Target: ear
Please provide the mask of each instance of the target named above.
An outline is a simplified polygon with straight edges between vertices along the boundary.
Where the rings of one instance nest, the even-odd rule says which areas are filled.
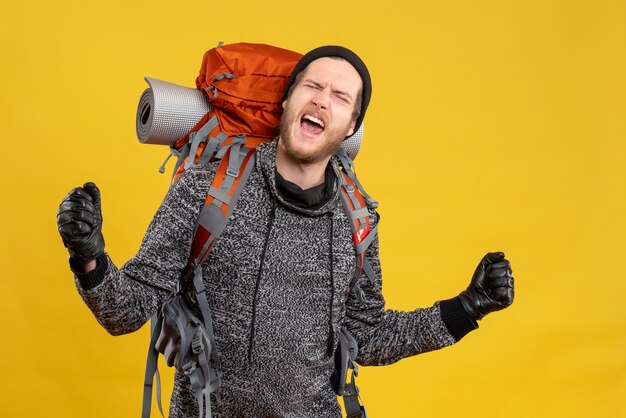
[[[284,100],[282,103],[282,107],[284,111],[286,104],[287,100]]]
[[[352,121],[349,126],[348,133],[347,131],[346,137],[347,137],[351,136],[354,132],[355,124],[356,126],[356,120],[352,120]]]

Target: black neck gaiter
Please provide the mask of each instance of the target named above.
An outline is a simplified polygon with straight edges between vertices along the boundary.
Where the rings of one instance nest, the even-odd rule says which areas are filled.
[[[314,210],[321,208],[330,198],[333,188],[333,184],[336,177],[330,163],[325,170],[325,179],[322,184],[304,190],[294,183],[284,179],[276,169],[276,183],[277,189],[285,201],[303,209]]]

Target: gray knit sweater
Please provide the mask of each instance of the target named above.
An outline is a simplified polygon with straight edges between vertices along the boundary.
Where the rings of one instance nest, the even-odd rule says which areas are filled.
[[[360,283],[365,295],[362,301],[348,293],[349,283],[355,271],[356,258],[348,219],[341,206],[339,184],[334,185],[331,199],[316,210],[304,210],[286,202],[275,189],[275,142],[260,145],[257,151],[257,163],[226,227],[203,266],[203,275],[212,312],[216,339],[223,370],[220,403],[213,402],[214,417],[341,417],[340,408],[330,384],[334,364],[327,352],[328,342],[336,348],[338,328],[345,325],[359,343],[358,363],[362,365],[382,365],[395,362],[405,357],[451,345],[460,338],[441,317],[440,304],[410,312],[385,310],[377,239],[366,253],[378,278],[372,286],[363,275]],[[138,253],[118,270],[106,253],[98,259],[99,266],[91,276],[76,274],[78,290],[100,324],[114,336],[136,331],[153,315],[175,285],[187,261],[196,220],[218,165],[213,164],[203,169],[190,169],[172,186],[149,226]],[[169,417],[197,417],[197,405],[186,376],[177,372]],[[337,178],[341,179],[335,160],[330,160]],[[378,222],[372,211],[371,222]]]

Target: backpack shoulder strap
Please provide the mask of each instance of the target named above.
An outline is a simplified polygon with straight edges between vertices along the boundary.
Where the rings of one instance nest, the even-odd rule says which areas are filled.
[[[354,168],[351,160],[344,149],[340,149],[336,154],[339,159],[342,176],[341,181],[341,199],[344,210],[350,221],[357,260],[357,267],[354,276],[349,285],[349,291],[356,294],[360,299],[362,296],[362,292],[358,283],[361,273],[365,272],[369,282],[373,284],[375,279],[375,274],[369,261],[366,256],[366,251],[377,236],[378,222],[372,228],[371,224],[369,207],[376,208],[379,204],[367,194],[358,180],[354,172]]]
[[[211,357],[217,373],[218,379],[217,386],[221,378],[221,363],[219,357],[219,351],[215,339],[210,308],[207,298],[202,273],[201,265],[208,255],[212,247],[223,231],[252,170],[255,162],[255,148],[243,147],[246,139],[244,135],[235,137],[232,142],[221,149],[218,154],[222,159],[219,165],[198,218],[189,258],[180,280],[181,290],[193,285],[207,335],[212,348]]]
[[[223,231],[239,197],[255,164],[255,149],[244,147],[245,136],[238,136],[232,143],[225,146],[219,152],[222,158],[210,187],[209,191],[199,215],[188,261],[181,279],[181,287],[185,288],[192,283],[195,269],[201,264],[208,255],[213,245]]]
[[[366,255],[367,250],[377,236],[378,219],[372,228],[369,208],[376,208],[379,204],[367,194],[356,177],[353,164],[345,149],[341,148],[334,154],[338,157],[341,171],[341,196],[342,206],[350,222],[357,261],[356,272],[349,285],[349,292],[354,294],[359,299],[363,300],[363,292],[358,282],[362,272],[365,272],[369,282],[373,285],[375,278],[375,273]],[[367,418],[367,413],[359,395],[359,391],[355,380],[358,374],[358,368],[355,361],[357,356],[358,348],[356,341],[345,328],[341,328],[338,348],[341,361],[335,365],[340,367],[336,376],[338,390],[337,393],[342,397],[347,418]],[[352,370],[349,383],[347,382],[348,368]]]
[[[245,143],[245,136],[241,135],[235,138],[233,142],[220,150],[223,155],[198,218],[189,258],[180,280],[180,289],[185,289],[193,284],[205,327],[212,347],[212,359],[220,374],[221,370],[217,347],[215,342],[210,309],[206,295],[202,274],[201,265],[208,255],[212,247],[223,231],[252,170],[255,162],[255,149],[241,146]]]

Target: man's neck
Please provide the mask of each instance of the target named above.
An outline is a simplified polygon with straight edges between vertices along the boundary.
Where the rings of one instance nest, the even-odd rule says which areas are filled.
[[[276,151],[276,169],[284,179],[297,185],[304,190],[317,186],[323,183],[325,179],[325,171],[329,161],[330,157],[323,160],[308,164],[301,163],[293,160],[279,144]]]

